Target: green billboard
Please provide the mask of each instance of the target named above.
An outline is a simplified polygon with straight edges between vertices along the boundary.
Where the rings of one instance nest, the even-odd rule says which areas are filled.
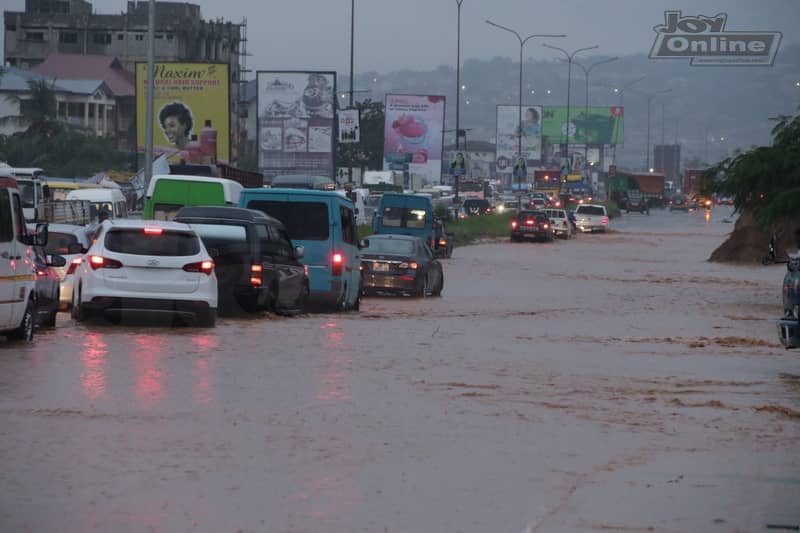
[[[623,131],[624,114],[621,106],[591,106],[587,108],[583,106],[570,107],[569,120],[569,144],[602,144],[607,145],[622,144],[624,138]],[[547,138],[551,144],[567,143],[567,106],[548,106],[543,108],[542,117],[542,135]]]

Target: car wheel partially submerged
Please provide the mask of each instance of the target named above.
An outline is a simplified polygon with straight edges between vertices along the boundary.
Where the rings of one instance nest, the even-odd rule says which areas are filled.
[[[30,299],[26,307],[19,327],[11,331],[8,335],[9,340],[25,341],[29,342],[33,340],[34,332],[34,324],[33,303]]]

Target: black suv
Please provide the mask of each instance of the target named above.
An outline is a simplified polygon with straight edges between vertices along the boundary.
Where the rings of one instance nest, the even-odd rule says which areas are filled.
[[[554,237],[554,231],[550,220],[545,213],[538,211],[532,211],[528,210],[519,212],[511,221],[511,241],[516,242],[530,238],[552,241]]]
[[[492,207],[488,200],[484,199],[477,199],[472,198],[464,200],[462,207],[467,216],[475,216],[488,214],[492,214]]]
[[[304,311],[309,292],[308,270],[298,261],[304,256],[303,246],[294,247],[283,224],[278,220],[259,211],[232,207],[185,207],[179,210],[173,221],[189,224],[200,237],[215,263],[215,271],[218,281],[219,309],[230,311],[239,307],[249,312],[260,310],[271,310],[284,314],[298,314]]]

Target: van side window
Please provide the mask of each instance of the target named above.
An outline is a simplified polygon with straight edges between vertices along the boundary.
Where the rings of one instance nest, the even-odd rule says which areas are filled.
[[[340,206],[343,242],[349,244],[356,245],[357,241],[356,236],[356,226],[353,211],[345,206]]]
[[[14,204],[15,217],[16,229],[16,235],[18,239],[26,235],[27,234],[26,229],[22,206],[20,202],[20,197],[17,195],[12,195],[12,200]]]
[[[8,189],[0,189],[0,242],[8,242],[12,241],[14,237],[13,226],[14,226]]]
[[[326,241],[329,237],[328,203],[319,202],[301,202],[266,200],[252,200],[247,203],[247,208],[261,211],[281,221],[294,240],[315,240]]]

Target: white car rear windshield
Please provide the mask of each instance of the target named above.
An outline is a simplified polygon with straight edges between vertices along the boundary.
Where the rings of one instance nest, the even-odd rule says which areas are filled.
[[[105,248],[112,252],[137,255],[172,256],[191,256],[200,253],[200,240],[196,235],[189,233],[164,230],[160,232],[156,230],[146,233],[146,228],[133,228],[129,229],[116,229],[108,232],[104,241]]]
[[[595,206],[588,206],[584,205],[582,206],[578,206],[576,213],[580,214],[589,215],[603,216],[606,214],[603,207]]]

